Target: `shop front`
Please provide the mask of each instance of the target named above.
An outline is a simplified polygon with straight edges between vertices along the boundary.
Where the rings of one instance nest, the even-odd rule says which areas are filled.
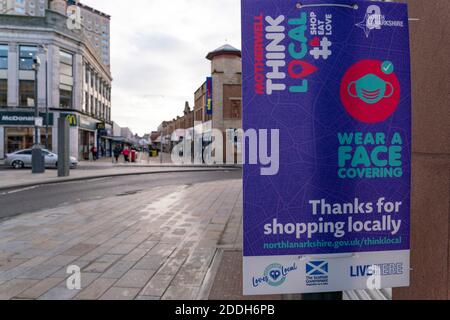
[[[16,151],[31,148],[34,144],[34,128],[35,118],[33,112],[18,112],[2,111],[0,114],[0,136],[3,136],[3,142],[0,147],[0,158],[4,158],[5,154],[16,152]],[[43,123],[44,127],[39,128],[39,142],[42,146],[46,144],[46,115],[42,113],[40,115],[43,119]],[[53,113],[49,113],[48,147],[52,151],[52,137],[53,117]]]
[[[98,149],[98,154],[99,158],[106,157],[112,157],[113,144],[112,135],[112,126],[103,122],[97,124],[97,135],[98,139],[97,143]]]
[[[96,146],[96,131],[98,122],[85,116],[80,116],[79,129],[78,135],[79,133],[78,141],[79,145],[78,150],[79,155],[78,156],[79,160],[91,160],[93,157],[91,153],[92,146]]]

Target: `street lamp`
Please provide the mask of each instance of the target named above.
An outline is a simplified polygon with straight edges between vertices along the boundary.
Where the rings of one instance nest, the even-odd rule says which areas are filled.
[[[40,144],[39,143],[39,128],[42,124],[38,123],[40,118],[39,119],[38,98],[38,73],[41,63],[39,57],[36,56],[33,60],[32,70],[33,68],[35,75],[34,105],[35,103],[35,122],[34,143],[32,151],[32,174],[45,173],[45,162]]]
[[[48,96],[49,96],[48,89],[48,58],[48,47],[44,45],[39,46],[43,49],[46,55],[45,64],[45,72],[46,78],[45,82],[46,92],[45,96],[46,104],[46,113],[45,120],[46,118],[45,125],[45,147],[48,151],[49,149],[49,115]]]

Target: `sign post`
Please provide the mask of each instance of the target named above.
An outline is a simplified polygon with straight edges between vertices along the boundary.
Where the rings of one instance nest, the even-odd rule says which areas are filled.
[[[57,165],[58,173],[58,177],[68,177],[70,174],[70,126],[69,121],[67,117],[60,117],[58,120],[58,161]]]
[[[253,156],[254,148],[247,148],[244,170],[244,295],[329,293],[329,297],[339,298],[336,292],[360,289],[377,289],[409,286],[410,266],[411,116],[411,85],[407,4],[348,0],[330,1],[318,0],[242,0],[243,46],[243,120],[245,133],[279,130],[279,140],[273,140],[261,152],[261,145],[268,136],[259,134],[259,153]],[[279,171],[263,176],[265,164],[260,154],[268,149],[279,150]]]

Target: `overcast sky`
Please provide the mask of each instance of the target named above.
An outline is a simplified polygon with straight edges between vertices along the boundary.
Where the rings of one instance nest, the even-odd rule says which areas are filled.
[[[211,72],[209,61],[205,59],[206,54],[227,42],[240,50],[240,0],[94,0],[82,0],[81,2],[112,16],[111,25],[111,58],[113,81],[112,119],[123,127],[130,127],[134,133],[143,134],[155,130],[162,121],[172,119],[182,114],[186,100],[193,106],[193,94]]]

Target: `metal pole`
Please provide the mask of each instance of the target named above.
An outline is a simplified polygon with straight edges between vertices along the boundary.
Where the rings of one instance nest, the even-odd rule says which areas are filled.
[[[160,141],[161,139],[160,146],[160,162],[162,165],[163,161],[163,131],[161,131]]]
[[[49,114],[48,97],[49,93],[48,95],[48,48],[45,48],[46,54],[45,68],[46,76],[46,86],[45,84],[46,92],[46,127],[45,140],[46,138],[45,145],[47,150],[49,150]]]
[[[35,83],[34,81],[35,89],[35,112],[35,118],[36,120],[39,116],[38,103],[38,71],[36,67],[35,70]],[[35,132],[34,137],[35,135],[34,141],[34,145],[38,145],[39,143],[39,135],[38,137],[39,131],[39,126],[38,128],[36,121],[35,123]]]
[[[45,172],[45,159],[43,155],[42,150],[39,143],[40,143],[39,128],[37,121],[39,117],[38,100],[38,72],[40,65],[39,57],[35,57],[33,62],[33,66],[35,77],[34,89],[35,91],[34,95],[35,121],[34,128],[35,126],[34,135],[34,145],[32,151],[32,174],[40,174]]]

